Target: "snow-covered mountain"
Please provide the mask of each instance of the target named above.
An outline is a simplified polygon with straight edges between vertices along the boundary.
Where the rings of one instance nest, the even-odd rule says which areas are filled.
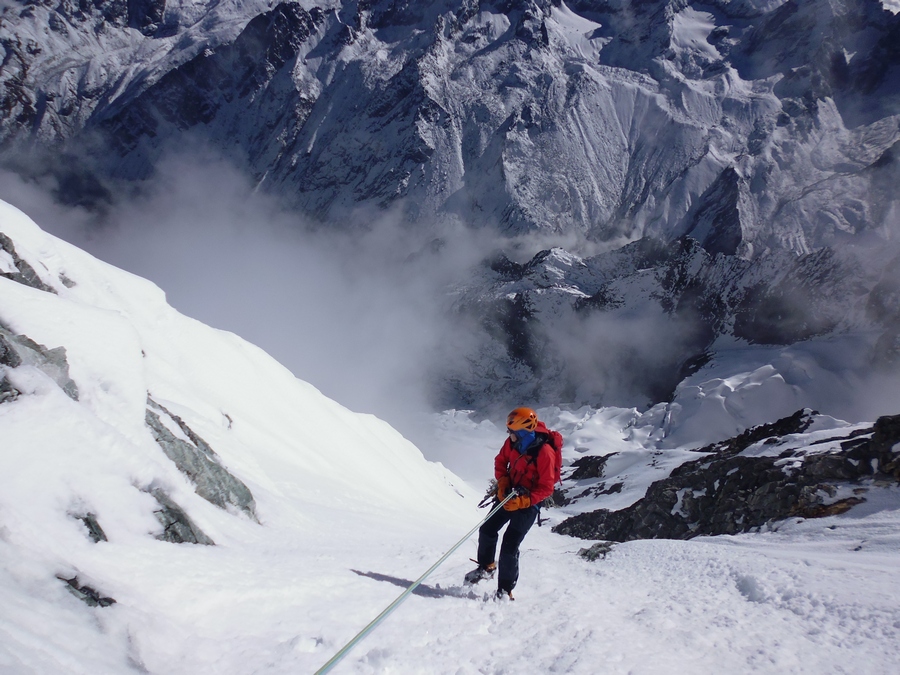
[[[504,433],[502,427],[460,411],[435,417],[441,448],[450,463],[471,477],[469,485],[432,463],[387,424],[371,416],[352,413],[297,379],[263,352],[230,333],[214,330],[171,310],[159,288],[45,233],[15,207],[0,206],[0,669],[5,673],[297,673],[317,670],[485,515],[474,507]],[[648,410],[547,408],[539,413],[565,436],[564,506],[544,511],[558,533],[585,521],[650,513],[671,531],[630,530],[636,537],[683,537],[699,512],[717,514],[710,502],[757,490],[744,505],[784,508],[760,524],[732,519],[732,536],[590,543],[534,527],[523,547],[516,603],[492,601],[490,590],[463,586],[474,542],[457,552],[340,663],[334,672],[493,673],[527,669],[573,673],[769,672],[891,672],[900,654],[900,606],[896,581],[900,516],[896,470],[900,436],[896,418],[855,425],[806,411],[707,448],[694,445],[729,432],[765,413],[758,397],[775,398],[788,387],[742,354],[727,370],[746,372],[745,381],[682,387],[673,404]]]
[[[781,250],[751,259],[711,253],[690,236],[669,244],[646,239],[600,255],[582,258],[561,249],[545,250],[521,265],[502,256],[489,260],[467,281],[458,285],[452,300],[459,321],[482,339],[469,341],[464,360],[452,358],[460,343],[450,344],[443,360],[448,377],[441,380],[440,398],[447,406],[489,407],[492,402],[513,399],[598,405],[646,406],[674,401],[682,392],[721,378],[739,378],[750,359],[771,370],[769,376],[786,383],[789,394],[775,401],[759,401],[761,415],[754,424],[809,406],[853,420],[893,411],[872,404],[887,391],[895,393],[900,329],[899,249],[894,241],[877,248],[862,246],[828,247],[799,257]]]
[[[438,465],[427,463],[418,450],[380,419],[352,413],[293,376],[268,355],[234,335],[212,329],[171,309],[157,286],[108,265],[39,230],[24,214],[4,203],[0,209],[0,440],[0,669],[6,672],[207,672],[209,651],[228,639],[252,645],[256,617],[295,614],[303,650],[314,648],[319,609],[342,595],[316,585],[318,576],[338,564],[366,566],[358,557],[335,562],[336,551],[379,546],[378,532],[387,527],[417,541],[428,541],[435,521],[463,529],[476,514],[464,499],[471,489]],[[79,600],[104,609],[93,620]]]
[[[773,248],[805,253],[896,220],[894,147],[900,138],[898,82],[900,19],[877,0],[725,0],[702,3],[562,0],[406,2],[399,0],[366,1],[130,2],[112,0],[89,3],[17,2],[3,6],[0,124],[7,162],[25,169],[41,148],[70,153],[67,167],[51,166],[74,199],[84,199],[88,172],[103,179],[148,176],[163,149],[194,137],[245,164],[257,181],[325,221],[349,219],[361,206],[401,204],[410,221],[457,218],[469,225],[494,227],[506,232],[573,232],[596,240],[625,242],[650,234],[670,240],[689,233],[709,250],[750,256]]]
[[[900,17],[877,0],[726,0],[703,3],[558,1],[304,2],[182,2],[6,3],[0,28],[0,132],[3,164],[33,178],[49,175],[58,197],[82,205],[122,198],[122,179],[148,178],[171,148],[209,147],[247,171],[255,183],[331,227],[377,222],[372,210],[390,209],[411,227],[448,238],[452,221],[500,233],[496,247],[518,263],[493,255],[486,269],[460,272],[452,311],[467,340],[450,330],[432,375],[433,402],[439,407],[507,407],[509,400],[646,406],[671,400],[680,381],[727,351],[734,340],[767,349],[816,340],[856,340],[837,370],[859,370],[860,380],[897,361],[900,327],[897,274],[898,184]],[[779,415],[816,403],[799,399]],[[869,387],[846,387],[848,402]],[[556,235],[566,249],[545,246]]]

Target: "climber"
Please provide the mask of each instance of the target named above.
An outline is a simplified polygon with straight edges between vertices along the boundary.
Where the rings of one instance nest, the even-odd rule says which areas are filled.
[[[498,572],[497,597],[513,599],[512,591],[517,582],[519,571],[519,546],[538,517],[541,503],[552,494],[560,472],[562,439],[558,432],[549,430],[532,409],[521,407],[513,410],[507,417],[508,436],[494,461],[494,470],[497,483],[497,499],[502,502],[512,489],[518,493],[480,527],[477,554],[478,567],[465,576],[467,583],[475,583]],[[500,548],[499,560],[494,562],[499,531],[508,523]]]

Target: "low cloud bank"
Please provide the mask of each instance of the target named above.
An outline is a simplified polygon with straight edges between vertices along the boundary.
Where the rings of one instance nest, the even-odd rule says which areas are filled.
[[[515,381],[516,369],[500,375],[469,372],[487,345],[484,318],[461,317],[451,312],[447,289],[464,280],[474,265],[499,249],[522,261],[551,244],[578,250],[577,243],[531,239],[505,240],[492,233],[419,224],[411,229],[390,213],[371,214],[368,227],[331,228],[306,220],[257,188],[239,168],[219,158],[194,151],[168,154],[151,181],[114,192],[112,202],[101,212],[61,206],[50,197],[55,186],[24,181],[13,173],[0,173],[0,196],[28,213],[42,228],[117,266],[156,282],[176,309],[214,327],[231,331],[266,350],[295,374],[349,408],[381,416],[422,445],[420,415],[449,402],[445,393],[454,391],[453,375],[484,379],[488,388],[503,376]],[[577,401],[594,405],[639,406],[654,402],[646,394],[673,390],[679,365],[701,340],[693,321],[674,322],[667,315],[593,314],[554,328],[549,338],[552,353],[534,355],[543,369],[561,379],[551,387],[557,403]],[[843,411],[864,420],[869,412],[890,412],[884,401],[900,389],[896,375],[881,374],[871,388],[862,380],[846,393]],[[502,381],[492,396],[498,409],[520,404],[546,404],[538,381],[535,400],[506,400]],[[355,222],[366,222],[366,214],[356,214]]]
[[[447,236],[438,241],[433,230],[405,228],[389,213],[381,213],[368,228],[334,229],[307,221],[259,190],[234,165],[210,157],[172,153],[160,164],[156,177],[133,194],[121,190],[99,214],[80,207],[63,207],[50,197],[55,185],[26,182],[10,172],[0,174],[0,197],[24,210],[45,230],[84,249],[100,259],[158,283],[175,309],[212,326],[233,332],[266,350],[296,375],[353,410],[375,413],[402,428],[405,421],[431,409],[426,374],[434,369],[434,349],[455,329],[442,301],[446,286],[493,245],[487,235]]]

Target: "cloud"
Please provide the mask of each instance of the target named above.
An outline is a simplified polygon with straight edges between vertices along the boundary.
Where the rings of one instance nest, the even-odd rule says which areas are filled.
[[[368,222],[368,226],[327,227],[304,218],[257,187],[241,169],[210,152],[194,147],[165,154],[152,180],[111,189],[112,201],[100,212],[61,206],[50,197],[56,186],[46,176],[41,183],[25,181],[12,173],[0,173],[0,197],[23,209],[45,229],[108,262],[156,282],[176,309],[205,323],[235,333],[266,350],[299,377],[351,409],[379,415],[415,440],[423,440],[419,415],[458,392],[455,378],[483,388],[499,410],[526,402],[515,398],[530,386],[548,403],[587,402],[595,405],[642,406],[671,393],[683,360],[702,352],[706,344],[701,323],[687,316],[677,320],[663,312],[625,308],[621,311],[572,314],[556,325],[539,328],[548,349],[536,351],[544,381],[524,382],[533,373],[510,363],[500,341],[490,344],[484,316],[468,317],[451,312],[449,290],[468,276],[476,263],[500,248],[521,262],[554,243],[578,251],[578,239],[551,240],[539,235],[506,240],[488,231],[424,222],[409,227],[391,213],[357,212],[354,222]],[[885,411],[879,395],[860,400],[860,418],[869,410]],[[885,377],[877,391],[895,393],[896,377]],[[472,372],[473,363],[497,365],[497,370]]]
[[[189,152],[167,152],[153,179],[134,189],[113,189],[114,199],[99,215],[84,208],[61,206],[49,196],[55,187],[50,178],[38,185],[10,173],[0,173],[0,196],[28,213],[41,227],[112,264],[154,281],[166,292],[169,303],[182,312],[214,327],[229,330],[263,348],[299,377],[351,409],[378,414],[402,429],[418,413],[430,410],[427,374],[433,370],[436,345],[454,330],[443,303],[446,285],[483,253],[487,235],[448,236],[440,240],[434,227],[405,227],[391,213],[369,214],[369,228],[334,229],[306,220],[257,188],[239,168],[207,152],[191,148]]]

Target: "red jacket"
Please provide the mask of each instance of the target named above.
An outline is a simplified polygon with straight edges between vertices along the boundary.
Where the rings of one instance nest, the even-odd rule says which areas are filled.
[[[549,444],[544,443],[537,454],[536,459],[528,453],[522,454],[512,446],[511,438],[507,438],[500,451],[495,458],[495,478],[499,479],[505,476],[509,476],[512,487],[523,487],[529,491],[532,504],[537,504],[551,495],[554,489],[554,472],[555,452]],[[538,422],[536,433],[548,435],[549,431],[543,422]]]

